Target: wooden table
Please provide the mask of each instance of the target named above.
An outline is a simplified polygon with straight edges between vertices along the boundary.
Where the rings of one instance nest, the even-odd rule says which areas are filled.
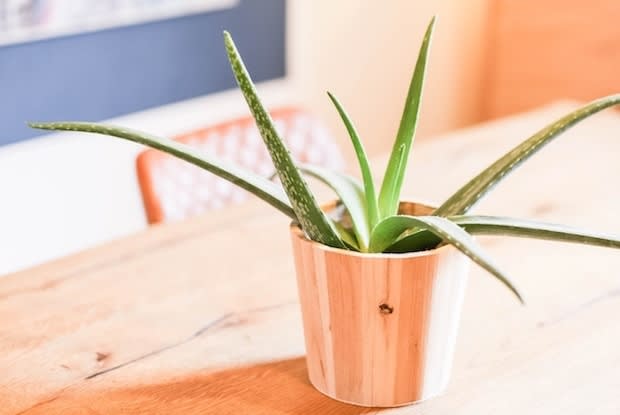
[[[310,386],[305,375],[303,342],[286,218],[258,202],[176,224],[155,227],[134,236],[80,254],[0,279],[0,414],[357,414],[382,412],[342,404],[322,396]],[[446,395],[419,405],[384,412],[390,414],[618,414],[620,402],[620,251],[526,240],[486,238],[481,241],[518,282],[529,303],[522,308],[502,286],[478,269],[474,269],[467,295],[452,381]],[[620,233],[620,190],[617,185],[620,174],[620,116],[612,111],[598,115],[551,145],[496,189],[477,211],[565,222]],[[407,188],[412,197],[438,201],[463,181],[526,136],[574,105],[560,104],[531,113],[455,133],[445,137],[417,143]]]

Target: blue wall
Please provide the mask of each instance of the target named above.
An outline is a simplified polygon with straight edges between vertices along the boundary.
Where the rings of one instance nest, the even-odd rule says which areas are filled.
[[[285,71],[285,0],[242,0],[238,6],[232,9],[85,34],[9,46],[0,48],[0,145],[42,134],[25,127],[26,120],[99,120],[234,87],[234,82],[224,50],[221,33],[224,28],[230,31],[254,79],[258,81],[282,77]]]

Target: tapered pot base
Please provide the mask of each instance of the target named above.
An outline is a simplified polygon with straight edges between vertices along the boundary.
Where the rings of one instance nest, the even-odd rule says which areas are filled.
[[[331,399],[347,404],[352,405],[371,408],[380,406],[374,405],[366,405],[358,402],[352,401],[348,401],[340,398],[336,395],[332,395],[322,390],[315,384],[314,384],[310,378],[309,380],[312,386],[320,393]],[[385,405],[379,407],[387,408],[394,408],[408,406],[422,403],[429,400],[440,396],[444,394],[445,390],[443,390],[435,395],[429,396],[423,399],[399,403],[393,403],[390,405]]]

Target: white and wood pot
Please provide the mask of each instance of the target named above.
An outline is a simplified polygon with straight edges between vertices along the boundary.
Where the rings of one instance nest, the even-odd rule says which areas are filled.
[[[292,225],[291,231],[304,329],[309,379],[316,389],[334,399],[353,404],[372,407],[392,407],[415,403],[441,394],[447,385],[450,375],[454,349],[469,268],[469,260],[450,245],[428,251],[403,254],[365,254],[327,247],[307,239],[299,227]],[[429,214],[429,207],[420,204],[403,203],[400,210],[415,215]]]

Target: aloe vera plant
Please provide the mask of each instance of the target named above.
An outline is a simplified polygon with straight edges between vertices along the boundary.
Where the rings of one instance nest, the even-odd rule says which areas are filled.
[[[601,110],[620,103],[620,94],[607,96],[591,102],[551,124],[517,146],[463,186],[428,216],[411,216],[398,213],[401,190],[416,128],[434,22],[434,18],[428,26],[415,67],[398,132],[380,190],[376,190],[366,153],[359,135],[345,109],[333,94],[328,94],[343,122],[353,144],[361,172],[362,182],[348,175],[314,166],[297,165],[290,155],[277,131],[269,114],[261,102],[248,72],[229,33],[224,32],[224,43],[235,78],[245,98],[276,168],[282,187],[278,186],[267,178],[260,177],[237,166],[227,164],[171,140],[120,127],[94,123],[72,122],[30,123],[31,127],[48,130],[80,131],[107,135],[136,142],[164,151],[213,173],[247,190],[299,223],[308,238],[328,246],[368,253],[403,253],[433,249],[443,244],[452,245],[503,283],[522,301],[522,297],[511,281],[473,239],[471,235],[488,234],[534,238],[620,248],[620,237],[575,229],[565,226],[511,218],[486,216],[468,216],[467,212],[498,183],[516,168],[567,129]],[[322,211],[305,180],[304,176],[312,176],[326,184],[334,190],[346,214],[336,218]]]

